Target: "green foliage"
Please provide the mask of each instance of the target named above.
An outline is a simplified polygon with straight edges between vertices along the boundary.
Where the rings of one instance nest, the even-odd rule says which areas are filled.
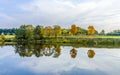
[[[34,34],[33,30],[34,32],[34,27],[31,25],[21,25],[23,26],[19,26],[21,27],[17,29],[16,32],[16,38],[19,39],[25,39],[30,40],[34,38],[33,34]]]
[[[43,26],[38,26],[40,25],[36,26],[36,28],[34,30],[34,38],[37,40],[41,40],[39,39],[43,38],[43,28],[44,30]]]
[[[61,31],[62,31],[60,26],[59,25],[55,25],[54,28],[54,33],[55,37],[60,36],[61,35]]]
[[[25,30],[25,38],[29,40],[34,39],[34,34],[33,36],[34,32],[34,27],[31,25],[26,25]]]
[[[50,37],[53,36],[54,32],[53,34],[53,30],[51,26],[46,26],[44,29],[44,36]]]
[[[105,31],[103,29],[100,33],[100,35],[105,35]]]
[[[0,36],[3,32],[5,35],[9,34],[10,35],[15,34],[16,29],[15,28],[9,29],[8,28],[2,29],[0,27]]]
[[[19,26],[21,27],[16,30],[16,34],[14,35],[16,35],[16,39],[25,39],[25,30],[26,32],[25,27],[27,26],[23,25],[21,26]]]
[[[77,35],[86,35],[87,34],[87,30],[80,27],[77,27],[78,30]]]

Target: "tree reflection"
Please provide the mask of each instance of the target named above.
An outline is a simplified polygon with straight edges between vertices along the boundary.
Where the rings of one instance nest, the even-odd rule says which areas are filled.
[[[28,44],[24,43],[20,44],[17,43],[15,46],[15,53],[19,54],[19,56],[24,57],[33,57],[31,56],[40,57],[44,56],[51,57],[49,56],[56,58],[58,58],[61,54],[61,47],[59,44],[51,45],[46,44],[48,45],[38,44],[40,45],[36,44],[30,44],[26,43]],[[74,46],[70,51],[70,54],[71,58],[76,58],[77,54],[77,51]],[[93,58],[95,55],[95,54],[94,50],[90,50],[92,49],[88,50],[87,54],[89,58]]]
[[[71,58],[76,58],[77,54],[77,50],[74,48],[71,50],[70,51]]]
[[[54,50],[55,50],[53,58],[54,56],[55,58],[60,56],[61,52],[61,50],[60,45],[56,44]]]
[[[94,58],[95,54],[94,50],[88,50],[87,54],[89,58]]]
[[[20,56],[25,57],[26,56],[27,57],[31,57],[33,54],[32,50],[30,45],[25,46],[27,45],[16,45],[15,48],[15,53],[19,53]]]
[[[61,53],[61,49],[59,45],[38,45],[24,44],[18,44],[16,45],[15,46],[15,53],[17,53],[22,57],[29,57],[33,56],[33,55],[37,57],[46,56],[53,56],[54,58],[59,57],[59,56]]]
[[[54,53],[54,49],[53,49],[52,45],[47,45],[43,52],[44,55],[46,56],[50,56]]]
[[[45,49],[45,45],[34,45],[34,49],[33,52],[36,57],[39,57],[43,56],[43,50]]]
[[[5,42],[3,41],[4,42],[0,42],[0,46],[2,47],[5,46]]]

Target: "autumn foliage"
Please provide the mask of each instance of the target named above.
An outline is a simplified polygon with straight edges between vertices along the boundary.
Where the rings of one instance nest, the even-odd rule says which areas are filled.
[[[95,34],[95,30],[94,26],[89,26],[88,29],[88,34],[91,35]]]
[[[71,27],[71,32],[74,36],[76,34],[78,30],[77,29],[76,25],[74,23]]]

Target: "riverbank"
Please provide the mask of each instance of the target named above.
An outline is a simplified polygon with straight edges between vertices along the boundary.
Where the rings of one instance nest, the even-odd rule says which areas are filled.
[[[101,47],[114,48],[112,47],[118,48],[120,45],[120,36],[86,36],[88,35],[84,36],[86,35],[82,36],[60,36],[56,38],[57,37],[44,37],[44,39],[38,40],[28,40],[30,41],[26,40],[24,40],[18,39],[20,40],[15,40],[15,36],[11,35],[7,36],[9,35],[5,36],[6,40],[5,41],[1,41],[0,44],[1,45],[9,45],[24,44],[31,44],[35,45],[46,44],[50,45],[48,44],[56,45],[54,44],[68,45],[72,45],[84,47]]]
[[[118,43],[120,42],[120,36],[106,36],[92,35],[94,36],[86,35],[72,36],[57,36],[59,37],[52,36],[48,37],[44,36],[43,39],[39,40],[33,40],[21,39],[17,40],[15,39],[15,35],[5,35],[5,40],[2,40],[1,35],[0,38],[0,42],[18,42],[16,41],[21,42],[27,42],[42,43],[82,43],[82,44],[86,43],[84,44],[89,43],[94,44],[92,43],[97,44],[98,43],[99,45],[102,41],[103,44]]]
[[[44,39],[51,39],[49,40],[54,39],[64,39],[62,40],[67,39],[120,39],[120,36],[109,36],[95,35],[78,35],[74,36],[56,36],[58,37],[52,36],[43,36]],[[5,35],[5,39],[6,41],[9,40],[15,40],[15,35]],[[1,35],[0,36],[0,40],[2,40]]]
[[[107,36],[93,35],[78,35],[80,36],[77,35],[75,36],[60,36],[54,37],[56,36],[51,36],[47,37],[49,36],[44,36],[43,39],[48,40],[64,40],[62,41],[66,40],[70,40],[73,39],[71,40],[82,39],[120,39],[120,36]],[[13,40],[14,42],[15,38],[15,35],[5,35],[5,41],[11,40],[12,41]],[[0,40],[2,40],[1,35],[0,36]]]

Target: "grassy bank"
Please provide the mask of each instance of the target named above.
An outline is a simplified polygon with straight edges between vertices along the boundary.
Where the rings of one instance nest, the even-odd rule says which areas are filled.
[[[93,35],[81,35],[77,36],[78,35],[74,36],[57,36],[58,39],[70,39],[74,38],[74,39],[87,38],[85,39],[89,38],[87,39],[91,38],[95,39],[93,38],[98,38],[105,39],[103,38],[110,39],[108,38],[115,39],[120,39],[120,36],[107,36]],[[15,35],[5,35],[5,39],[7,40],[8,39],[15,39]],[[44,37],[44,38],[55,39],[57,37],[53,36],[49,36],[51,37],[45,36]],[[1,36],[0,34],[0,39],[2,39]]]
[[[72,45],[86,47],[104,47],[111,48],[115,47],[116,48],[120,46],[120,36],[86,36],[88,35],[84,36],[86,35],[78,36],[60,36],[56,38],[54,37],[44,37],[44,39],[40,40],[29,40],[31,41],[23,40],[19,40],[15,42],[14,39],[15,39],[15,35],[6,35],[5,38],[7,40],[3,41],[2,38],[0,38],[2,41],[0,41],[0,45],[10,45],[21,44],[25,44],[23,45],[27,44],[31,44],[35,45],[33,44],[37,45],[44,44],[49,44],[47,45],[51,44],[56,45],[54,44],[59,44],[64,45],[62,44],[68,45]]]
[[[59,36],[56,38],[60,39],[65,39],[63,38],[70,39],[74,38],[77,39],[84,38],[88,39],[86,38],[90,39],[88,38],[94,38],[92,39],[97,38],[105,39],[104,38],[110,39],[108,38],[116,39],[120,39],[120,36],[108,36],[96,35],[80,35],[78,36]],[[43,37],[46,38],[54,38],[56,37],[52,36],[50,37]]]
[[[43,42],[56,43],[78,43],[89,42],[87,41],[91,42],[95,42],[98,41],[96,42],[100,41],[99,42],[103,41],[107,43],[107,42],[111,41],[118,42],[120,40],[120,36],[106,36],[92,35],[94,36],[86,35],[81,35],[77,36],[59,36],[56,38],[55,36],[45,37],[45,35],[43,40],[33,40],[33,41],[42,43],[41,42],[45,43]],[[2,41],[9,42],[13,42],[15,39],[15,35],[5,35],[5,40],[2,39],[0,35],[0,42],[4,42]],[[21,40],[20,42],[22,42]]]

